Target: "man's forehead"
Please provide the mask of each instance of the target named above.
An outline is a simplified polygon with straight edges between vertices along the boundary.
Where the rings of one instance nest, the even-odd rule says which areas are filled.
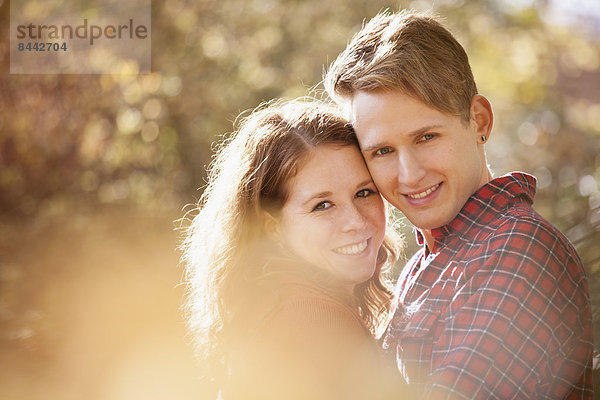
[[[348,118],[358,134],[374,134],[378,136],[391,130],[408,136],[417,135],[431,128],[438,127],[448,124],[451,117],[400,91],[386,91],[384,92],[359,92],[352,98]]]

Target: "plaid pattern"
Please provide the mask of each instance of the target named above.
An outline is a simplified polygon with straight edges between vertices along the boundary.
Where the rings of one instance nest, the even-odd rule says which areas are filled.
[[[572,245],[560,232],[531,208],[535,191],[535,177],[521,173],[513,173],[493,180],[478,190],[467,202],[460,213],[450,224],[434,230],[435,245],[430,253],[424,246],[409,262],[402,272],[397,287],[400,304],[383,341],[384,348],[395,355],[399,370],[411,385],[423,385],[425,399],[592,399],[592,359],[593,355],[591,313],[587,282],[581,261]],[[423,246],[423,236],[417,230],[417,240]]]

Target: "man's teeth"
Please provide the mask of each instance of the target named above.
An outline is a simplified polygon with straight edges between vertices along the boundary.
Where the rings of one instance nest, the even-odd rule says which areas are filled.
[[[349,255],[359,254],[363,252],[366,248],[368,244],[368,243],[365,239],[365,241],[358,244],[350,245],[351,246],[340,247],[333,250],[335,252],[340,254]]]
[[[427,196],[437,189],[438,188],[440,184],[438,184],[433,187],[423,192],[417,194],[407,195],[410,198],[415,199],[419,199]]]

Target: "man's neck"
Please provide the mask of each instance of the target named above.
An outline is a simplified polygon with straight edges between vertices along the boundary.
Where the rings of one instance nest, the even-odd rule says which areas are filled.
[[[428,251],[432,251],[434,248],[435,243],[435,239],[432,234],[430,229],[421,229],[421,232],[425,241],[427,248]],[[493,177],[491,173],[487,168],[486,166],[487,171],[482,180],[478,189],[482,187],[493,179]]]
[[[434,247],[435,240],[431,232],[431,230],[428,230],[422,229],[421,232],[423,236],[428,250],[431,251]]]

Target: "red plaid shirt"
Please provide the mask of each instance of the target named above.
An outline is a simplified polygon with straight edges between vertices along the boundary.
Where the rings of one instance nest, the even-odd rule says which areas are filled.
[[[467,202],[456,218],[447,225],[432,231],[436,243],[430,252],[424,246],[409,262],[402,272],[397,287],[400,304],[384,340],[384,348],[394,352],[399,370],[410,384],[423,385],[424,398],[499,399],[593,399],[592,360],[593,354],[591,312],[586,277],[580,258],[565,236],[531,208],[535,191],[535,177],[522,173],[513,173],[493,180],[478,190]],[[417,239],[423,246],[423,236],[417,230]]]

